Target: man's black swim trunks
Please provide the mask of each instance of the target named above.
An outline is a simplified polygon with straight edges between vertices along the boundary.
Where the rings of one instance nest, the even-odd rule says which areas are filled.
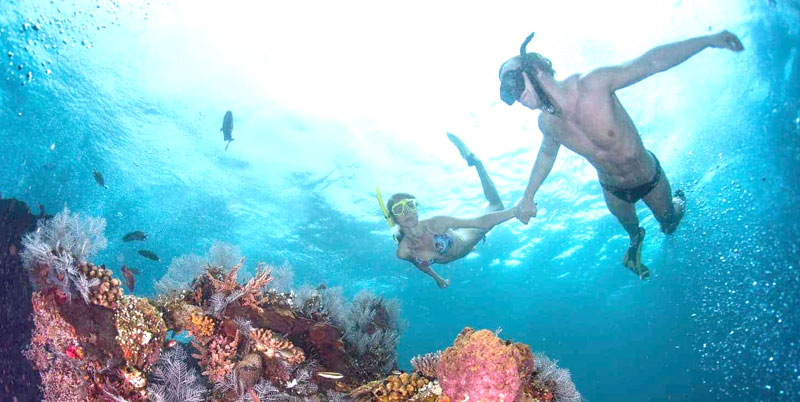
[[[611,185],[608,185],[600,182],[602,188],[611,193],[618,198],[629,203],[635,203],[648,194],[654,189],[660,180],[662,171],[660,163],[656,157],[652,152],[648,151],[654,158],[656,165],[656,171],[652,180],[648,182],[633,188],[626,189]]]

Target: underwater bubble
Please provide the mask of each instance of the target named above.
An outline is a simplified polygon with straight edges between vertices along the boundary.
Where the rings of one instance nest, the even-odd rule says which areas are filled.
[[[13,52],[9,51],[7,54],[9,58],[13,58],[14,54]]]
[[[33,29],[37,31],[41,30],[41,25],[37,23],[33,25]]]
[[[50,75],[52,71],[50,70],[52,69],[47,69],[46,72],[47,75]]]

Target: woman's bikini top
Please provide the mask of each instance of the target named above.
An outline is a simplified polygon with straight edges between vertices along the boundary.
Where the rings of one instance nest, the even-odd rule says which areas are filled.
[[[449,250],[454,243],[454,239],[449,235],[444,233],[442,234],[434,234],[433,237],[434,244],[434,248],[439,255],[445,255]],[[424,260],[418,257],[414,257],[414,262],[418,265],[423,267],[427,267],[435,263],[435,259]]]

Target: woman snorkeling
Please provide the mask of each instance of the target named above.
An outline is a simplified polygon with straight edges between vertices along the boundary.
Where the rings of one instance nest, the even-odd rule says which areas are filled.
[[[446,288],[450,282],[437,274],[432,268],[432,264],[445,264],[466,256],[492,227],[515,217],[515,209],[505,210],[494,185],[481,162],[456,135],[448,133],[448,137],[456,146],[464,159],[477,170],[485,196],[489,204],[484,215],[471,219],[461,219],[448,216],[437,216],[419,221],[418,212],[418,202],[414,196],[406,193],[398,193],[391,196],[384,209],[379,192],[379,198],[385,217],[391,226],[397,225],[399,229],[396,237],[398,241],[397,258],[410,262],[423,272],[432,277],[440,288]]]

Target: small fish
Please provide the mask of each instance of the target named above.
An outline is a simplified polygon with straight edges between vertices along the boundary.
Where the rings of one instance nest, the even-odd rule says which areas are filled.
[[[124,279],[125,286],[129,289],[130,293],[134,291],[135,284],[135,280],[134,271],[128,268],[124,265],[122,265],[121,270],[122,275]]]
[[[139,249],[138,254],[144,257],[154,261],[160,261],[160,259],[154,252],[147,250],[140,250]]]
[[[326,372],[318,372],[317,375],[323,378],[332,379],[341,379],[344,377],[343,374],[336,372],[330,372],[324,371]]]
[[[100,172],[96,169],[94,169],[93,172],[94,177],[98,185],[102,186],[101,187],[107,188],[109,187],[105,185],[104,178],[101,172]]]
[[[398,376],[402,374],[402,372],[398,370],[394,370],[390,373],[393,375]]]
[[[169,349],[174,347],[176,346],[178,342],[175,340],[173,339],[166,342],[165,347]]]
[[[225,149],[226,151],[231,142],[235,139],[232,138],[233,122],[233,117],[231,111],[227,111],[225,115],[223,120],[223,124],[220,130],[224,135],[224,141],[229,141]]]
[[[140,231],[135,231],[125,234],[122,239],[126,242],[135,241],[137,241],[146,240],[147,236],[144,232]]]

